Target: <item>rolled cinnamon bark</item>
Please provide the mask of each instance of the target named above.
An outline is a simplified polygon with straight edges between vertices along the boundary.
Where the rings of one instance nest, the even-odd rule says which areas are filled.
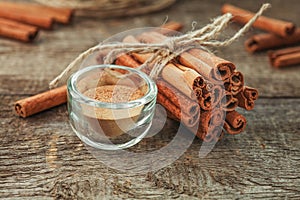
[[[211,110],[212,106],[211,95],[210,91],[209,93],[202,93],[202,95],[199,99],[198,97],[198,102],[202,110],[206,111]]]
[[[193,99],[195,96],[198,97],[202,95],[202,90],[200,89],[203,83],[203,78],[198,74],[194,71],[188,70],[184,71],[180,69],[173,64],[169,62],[164,68],[161,73],[162,78],[172,85],[184,94],[190,98]]]
[[[295,32],[292,34],[286,37],[280,37],[276,35],[267,33],[257,34],[249,38],[245,43],[245,47],[248,52],[252,53],[264,50],[295,44],[300,43],[300,28],[297,28]]]
[[[129,55],[125,54],[122,54],[118,56],[115,62],[117,65],[126,66],[133,68],[136,68],[140,66],[141,64],[135,60]]]
[[[183,28],[183,24],[180,23],[175,21],[171,21],[161,26],[162,29],[158,29],[160,30],[158,32],[165,35],[169,34],[175,31],[179,31]]]
[[[207,65],[211,67],[211,70],[209,75],[208,78],[213,78],[217,80],[221,80],[223,81],[230,77],[233,72],[236,68],[234,64],[231,62],[217,56],[213,54],[200,49],[193,49],[189,50],[189,52],[190,54],[204,62]]]
[[[242,115],[236,111],[226,112],[226,117],[224,125],[224,128],[228,134],[238,134],[244,131],[247,121],[246,123],[246,118]]]
[[[193,99],[196,95],[197,97],[201,96],[202,92],[200,88],[201,85],[202,86],[204,81],[202,77],[196,72],[190,69],[186,69],[182,66],[177,67],[173,64],[172,63],[168,63],[163,69],[161,73],[162,78],[173,86],[179,90],[188,97]],[[152,55],[153,54],[144,54],[132,53],[133,57],[137,60],[142,63],[146,62]],[[147,68],[146,70],[149,72],[151,70]]]
[[[259,94],[257,89],[247,86],[244,86],[243,89],[243,93],[245,97],[249,99],[254,100],[254,101],[258,99],[258,96]]]
[[[241,107],[247,110],[252,110],[254,107],[254,101],[245,97],[242,92],[237,95],[238,100],[238,104],[240,108]]]
[[[192,49],[188,52],[184,52],[179,56],[179,60],[181,64],[187,67],[191,68],[195,70],[205,78],[209,80],[215,79],[216,81],[224,80],[230,77],[231,74],[235,68],[235,65],[231,62],[227,61],[212,54],[207,52],[200,49]],[[167,39],[167,37],[159,33],[155,32],[145,32],[138,36],[138,41],[146,43],[159,43]]]
[[[177,63],[174,63],[174,65],[178,68],[183,71],[183,75],[184,79],[189,86],[189,87],[194,89],[197,88],[204,88],[206,85],[204,78],[198,73],[196,71],[186,67]]]
[[[293,47],[282,49],[275,51],[270,51],[268,52],[269,60],[272,66],[277,68],[282,67],[298,64],[300,63],[300,46],[296,47]]]
[[[238,106],[243,108],[247,110],[251,110],[253,109],[255,104],[254,102],[258,97],[258,93],[257,89],[251,87],[245,86],[241,92],[236,95],[238,96],[236,96],[238,100]]]
[[[185,96],[179,91],[171,85],[168,83],[161,79],[160,79],[156,81],[156,82],[159,92],[161,93],[167,98],[176,106],[178,107],[184,112],[188,115],[194,115],[200,112],[200,109],[198,104],[197,103],[196,99],[194,100],[190,99]]]
[[[24,24],[14,21],[6,19],[0,18],[0,36],[1,36],[22,41],[25,42],[30,42],[34,40],[38,34],[38,30],[36,27]]]
[[[58,88],[41,93],[18,101],[14,103],[16,114],[24,118],[40,112],[53,107],[57,106],[66,102],[67,100],[67,86],[63,86]]]
[[[139,42],[144,43],[160,43],[164,41],[164,40],[168,38],[168,37],[160,33],[152,31],[153,32],[144,32],[137,36],[136,38]]]
[[[170,100],[165,96],[162,93],[158,92],[157,97],[157,102],[159,103],[171,113],[178,119],[187,127],[193,127],[197,124],[198,124],[200,116],[200,112],[196,113],[193,115],[188,115],[185,113],[180,111],[182,110],[179,108],[174,104],[173,104],[171,100]]]
[[[26,14],[30,13],[31,16],[34,16],[44,18],[51,18],[60,23],[67,24],[71,21],[73,14],[73,9],[67,8],[60,8],[41,5],[38,4],[14,2],[9,2],[5,1],[7,2],[0,2],[0,8],[7,11],[20,14]]]
[[[203,76],[206,79],[212,81],[213,79],[212,67],[202,61],[194,56],[187,52],[183,52],[179,57],[179,62],[183,65],[185,66],[193,69]],[[219,79],[219,76],[218,77]]]
[[[231,84],[230,89],[231,93],[234,95],[238,94],[243,88],[244,84],[244,78],[243,74],[239,71],[234,71],[230,77],[230,86]]]
[[[293,23],[267,17],[261,16],[251,25],[256,28],[270,32],[283,37],[290,35],[295,31],[295,26]],[[233,20],[241,24],[246,24],[255,14],[255,13],[245,10],[229,4],[224,4],[222,7],[222,13],[231,13],[233,16]]]
[[[218,141],[222,138],[224,134],[223,130],[221,126],[210,126],[208,129],[208,135],[207,133],[203,139],[204,142],[210,143],[214,142],[214,143]]]
[[[189,86],[185,81],[183,78],[183,71],[178,68],[172,64],[170,63],[164,67],[164,68],[161,73],[162,74],[162,78],[173,86],[179,90],[188,97],[193,98],[195,97],[195,93],[192,88],[193,88],[193,85]],[[140,62],[143,63],[153,55],[151,54],[144,54],[132,53],[133,57]],[[145,69],[149,75],[151,66],[147,66]]]
[[[219,140],[222,136],[222,127],[224,123],[225,115],[224,111],[220,108],[216,108],[210,111],[205,111],[201,112],[201,115],[198,129],[196,135],[204,141],[207,142],[215,142]]]
[[[238,105],[238,103],[239,103],[237,98],[233,96],[231,92],[225,91],[225,95],[223,97],[221,101],[221,106],[224,111],[234,111]]]
[[[199,98],[198,103],[199,101],[200,107],[204,110],[210,110],[214,108],[215,108],[215,106],[219,104],[224,95],[222,87],[219,85],[212,85],[211,87],[209,83],[208,85],[210,86],[207,86],[212,88],[207,89],[207,87],[202,89],[202,98]]]
[[[214,112],[210,111],[202,111],[200,115],[201,115],[200,119],[199,124],[193,127],[187,127],[190,131],[196,135],[197,137],[205,142],[216,142],[220,140],[223,137],[224,133],[222,129],[224,123],[225,117],[225,112],[220,109],[215,109]],[[168,111],[167,112],[168,117],[176,121],[180,121],[178,118]]]
[[[53,19],[50,17],[45,16],[41,15],[33,15],[31,12],[27,11],[21,12],[17,12],[13,9],[8,9],[4,7],[1,6],[1,1],[0,3],[0,17],[7,19],[8,19],[31,25],[36,26],[40,28],[47,29],[52,29],[53,23]]]

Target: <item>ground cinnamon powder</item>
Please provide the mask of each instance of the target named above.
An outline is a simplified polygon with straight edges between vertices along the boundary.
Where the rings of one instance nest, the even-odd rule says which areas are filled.
[[[113,112],[107,111],[110,109],[95,109],[93,112],[94,117],[91,116],[91,114],[86,113],[86,118],[90,125],[90,126],[95,132],[92,137],[95,139],[101,139],[101,133],[105,135],[110,138],[115,138],[122,135],[126,131],[131,129],[138,118],[142,107],[135,110],[127,110],[121,111],[120,116],[117,112]],[[138,88],[122,85],[103,85],[87,90],[83,94],[88,97],[97,100],[101,102],[114,103],[124,103],[129,102],[135,100],[144,96],[144,93]]]
[[[113,103],[119,103],[131,101],[140,98],[144,95],[139,89],[130,87],[129,86],[119,85],[103,85],[105,86],[100,86],[96,88],[90,89],[83,93],[88,97],[102,102]]]

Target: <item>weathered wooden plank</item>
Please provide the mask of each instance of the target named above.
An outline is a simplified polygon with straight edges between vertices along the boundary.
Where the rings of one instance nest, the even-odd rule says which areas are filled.
[[[201,142],[197,139],[186,153],[175,163],[157,172],[146,175],[127,175],[110,169],[97,160],[86,150],[84,146],[71,130],[67,123],[66,108],[62,106],[26,119],[21,119],[13,115],[12,111],[7,108],[18,96],[2,96],[1,109],[1,125],[0,134],[2,138],[0,142],[0,196],[5,197],[22,197],[26,196],[75,198],[80,197],[91,198],[114,195],[121,198],[143,198],[200,197],[213,199],[238,197],[245,198],[265,197],[274,198],[299,198],[299,164],[300,120],[298,116],[300,111],[299,104],[299,99],[262,99],[257,102],[256,109],[251,112],[244,112],[249,122],[245,132],[236,136],[226,136],[206,158],[198,159],[198,153]],[[174,132],[169,134],[164,131],[157,139],[160,146],[162,141],[167,142],[173,138]],[[285,118],[274,113],[287,113]]]

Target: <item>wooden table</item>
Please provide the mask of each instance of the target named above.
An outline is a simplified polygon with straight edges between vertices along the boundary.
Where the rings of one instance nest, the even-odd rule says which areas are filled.
[[[54,198],[73,199],[111,199],[120,198],[145,199],[149,198],[160,199],[172,198],[187,199],[231,199],[235,198],[254,199],[261,197],[272,199],[300,199],[300,191],[300,65],[284,69],[274,69],[270,67],[265,52],[251,55],[244,50],[243,43],[245,38],[258,31],[252,30],[232,45],[218,50],[217,54],[234,62],[245,75],[246,84],[259,89],[260,97],[254,110],[250,112],[241,110],[248,120],[247,128],[242,134],[233,136],[227,134],[204,159],[197,156],[202,142],[197,138],[187,151],[176,162],[156,172],[134,175],[124,173],[111,169],[93,157],[72,131],[68,123],[66,106],[60,106],[23,120],[13,114],[13,103],[17,100],[44,91],[48,88],[48,82],[81,52],[116,33],[133,28],[149,26],[160,26],[168,15],[170,20],[176,20],[185,23],[185,31],[190,30],[192,21],[197,21],[199,28],[221,13],[220,8],[224,0],[211,1],[207,0],[194,1],[179,1],[173,6],[164,11],[143,16],[104,20],[76,17],[73,26],[57,26],[54,31],[43,31],[35,44],[24,44],[4,39],[0,39],[0,143],[0,197],[11,199],[50,199]],[[300,3],[296,0],[283,1],[273,0],[271,9],[265,15],[291,20],[299,24]],[[174,137],[173,121],[169,120],[168,127],[157,136],[157,141],[151,145],[160,145],[160,141],[168,141]],[[242,2],[236,0],[231,2],[254,11],[260,7],[261,0]],[[227,34],[232,34],[241,27],[232,23]]]

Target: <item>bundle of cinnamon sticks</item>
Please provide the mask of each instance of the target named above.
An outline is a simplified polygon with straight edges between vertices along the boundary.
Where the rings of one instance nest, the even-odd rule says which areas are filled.
[[[166,108],[169,117],[178,121],[180,121],[200,138],[207,142],[218,141],[225,132],[229,134],[237,134],[242,132],[246,126],[246,118],[235,110],[238,106],[248,110],[254,109],[254,102],[258,97],[258,90],[244,85],[244,78],[242,73],[236,69],[236,66],[231,62],[200,49],[194,48],[182,53],[182,54],[168,63],[161,71],[161,75],[156,82],[158,89],[157,101]],[[127,43],[158,43],[162,42],[168,38],[168,34],[173,30],[163,30],[145,32],[137,36],[129,35],[122,40]],[[154,53],[129,53],[118,55],[114,64],[136,68],[147,61]],[[149,74],[155,64],[151,62],[147,67],[143,69],[145,73]],[[169,26],[169,29],[177,30],[183,26]]]
[[[53,28],[53,24],[56,22],[63,24],[67,24],[70,23],[73,14],[73,10],[68,8],[61,8],[45,6],[37,4],[16,2],[0,1],[0,36],[17,40],[25,42],[30,42],[34,40],[38,34],[40,29],[44,29],[49,30]]]
[[[254,35],[249,38],[245,43],[245,47],[248,52],[253,53],[265,50],[274,50],[275,48],[279,48],[289,46],[300,45],[300,28],[296,28],[295,24],[291,22],[275,19],[268,17],[261,16],[253,25],[253,27],[268,32]],[[272,66],[277,68],[282,67],[293,65],[300,64],[300,54],[299,52],[300,46],[296,47],[282,49],[268,53],[269,59]],[[247,23],[253,15],[255,14],[251,12],[237,7],[229,4],[225,4],[222,8],[222,13],[230,13],[234,16],[233,20],[238,23],[243,24]]]

